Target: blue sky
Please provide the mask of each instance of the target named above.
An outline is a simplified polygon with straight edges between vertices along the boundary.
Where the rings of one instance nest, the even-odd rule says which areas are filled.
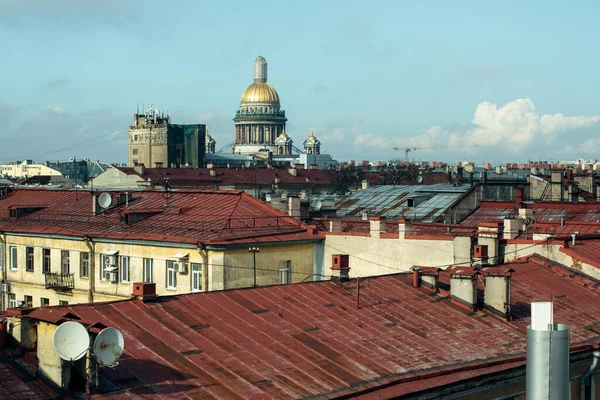
[[[441,146],[445,148],[411,152],[411,158],[453,161],[462,160],[501,162],[509,160],[596,158],[600,148],[600,56],[596,47],[600,41],[599,2],[508,1],[500,2],[464,1],[325,1],[281,2],[110,0],[87,2],[76,0],[0,0],[0,44],[4,55],[0,64],[0,160],[32,159],[64,159],[72,156],[126,163],[126,132],[137,103],[170,110],[175,123],[206,123],[220,147],[234,140],[233,118],[242,92],[252,81],[252,63],[257,55],[264,55],[269,65],[269,81],[278,91],[289,120],[287,131],[299,146],[313,127],[324,149],[340,160],[386,160],[401,155],[390,150],[395,146]]]

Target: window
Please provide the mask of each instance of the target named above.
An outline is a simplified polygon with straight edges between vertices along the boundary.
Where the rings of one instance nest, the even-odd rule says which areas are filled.
[[[11,269],[16,270],[18,269],[17,258],[17,247],[15,246],[11,246],[10,249],[10,257]]]
[[[147,283],[152,283],[153,281],[153,261],[152,259],[144,258],[143,261],[143,281]]]
[[[43,249],[43,273],[50,273],[51,271],[51,253],[50,249]]]
[[[27,307],[32,307],[33,305],[33,297],[28,295],[25,295],[24,298],[24,306]]]
[[[129,257],[125,256],[122,256],[120,261],[121,263],[121,282],[129,282],[130,280],[130,270],[129,266],[130,264],[129,260],[130,261]]]
[[[13,293],[9,293],[8,296],[8,307],[12,308],[17,307],[16,295]]]
[[[59,306],[67,306],[69,304],[68,301],[63,300],[59,300]]]
[[[81,258],[80,259],[80,277],[83,278],[89,278],[89,253],[87,252],[83,252],[81,253],[80,254]]]
[[[175,262],[170,260],[166,262],[167,270],[167,282],[166,287],[169,289],[176,289],[177,283],[176,284],[176,279]]]
[[[282,268],[279,270],[280,274],[280,284],[289,284],[291,281],[291,260],[289,260],[285,262],[285,268]]]
[[[26,271],[34,272],[34,248],[32,247],[26,247]]]
[[[138,153],[138,149],[136,148],[135,147],[132,151],[133,156],[134,155],[137,155]]]
[[[50,303],[48,298],[40,298],[40,302],[41,306],[49,306]]]
[[[202,290],[202,264],[197,263],[193,263],[191,264],[192,276],[192,291],[196,291],[197,292]]]
[[[61,251],[61,274],[66,275],[70,274],[70,258],[69,251],[65,250]]]

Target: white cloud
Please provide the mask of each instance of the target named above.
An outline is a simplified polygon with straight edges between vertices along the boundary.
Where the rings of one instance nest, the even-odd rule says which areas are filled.
[[[408,141],[413,145],[438,145],[445,142],[450,149],[474,152],[481,149],[493,149],[500,152],[507,151],[514,153],[519,153],[534,145],[539,146],[549,146],[555,143],[559,133],[590,127],[600,122],[600,116],[565,116],[561,113],[540,115],[531,99],[525,98],[507,103],[500,107],[487,101],[481,103],[477,106],[472,120],[473,128],[460,131],[453,131],[434,125],[421,135],[413,137]]]

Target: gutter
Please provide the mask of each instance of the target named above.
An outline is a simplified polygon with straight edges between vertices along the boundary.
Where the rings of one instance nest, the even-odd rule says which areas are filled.
[[[2,280],[5,284],[7,281],[7,272],[8,268],[7,257],[6,232],[2,232],[0,236],[0,246],[2,246],[3,250],[1,253],[3,258],[0,260],[0,264],[2,267]],[[8,302],[8,292],[6,295],[7,298],[5,300],[5,294],[1,292],[0,297],[0,311],[6,310]]]
[[[592,362],[588,368],[583,374],[580,379],[581,385],[581,394],[580,398],[586,400],[593,400],[595,393],[595,388],[594,388],[592,376],[595,370],[599,363],[600,357],[600,350],[596,350],[591,353],[593,357]]]
[[[202,241],[199,241],[197,245],[197,249],[202,258],[202,291],[209,291],[208,266],[208,254],[207,250]]]
[[[88,302],[92,303],[94,299],[95,285],[96,274],[95,273],[95,243],[93,243],[91,237],[90,239],[87,235],[83,237],[84,241],[89,250],[89,281],[88,298]]]

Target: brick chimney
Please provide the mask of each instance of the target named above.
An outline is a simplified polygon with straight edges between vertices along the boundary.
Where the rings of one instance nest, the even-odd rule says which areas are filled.
[[[370,218],[370,236],[375,238],[379,238],[381,237],[381,233],[385,233],[386,231],[386,218],[382,216],[374,216]]]
[[[506,239],[513,239],[517,237],[519,233],[519,227],[520,223],[518,219],[512,218],[508,218],[503,220],[503,238]]]
[[[483,275],[485,280],[484,299],[484,307],[510,320],[511,316],[511,276],[514,271],[513,269],[501,269],[489,268],[483,271]]]
[[[406,234],[409,232],[410,222],[408,219],[401,218],[398,222],[399,239],[405,239]]]
[[[288,215],[289,215],[294,218],[298,218],[298,220],[301,216],[300,205],[300,198],[296,196],[289,196],[288,199]]]
[[[493,265],[498,263],[499,247],[499,239],[502,235],[503,223],[497,221],[480,222],[478,226],[478,238],[477,243],[478,245],[487,246],[487,264]]]
[[[333,219],[329,220],[329,231],[332,232],[341,232],[342,228],[342,226],[341,219]]]
[[[156,283],[137,282],[139,283],[133,283],[133,290],[132,294],[137,297],[144,301],[151,301],[156,299]]]
[[[350,271],[349,262],[349,255],[345,254],[337,254],[332,256],[332,265],[331,269],[332,271],[332,275],[331,279],[337,281],[349,281],[349,269]]]
[[[145,173],[145,167],[143,163],[139,163],[139,164],[134,165],[134,171],[139,175],[143,176]]]
[[[443,269],[435,267],[413,266],[413,287],[418,281],[418,286],[422,285],[433,289],[435,293],[439,293],[439,273]],[[415,276],[415,272],[418,276],[418,280]]]
[[[476,269],[469,266],[454,266],[446,268],[446,270],[450,275],[450,292],[452,298],[474,309],[475,309],[477,302],[477,277],[479,273]]]

